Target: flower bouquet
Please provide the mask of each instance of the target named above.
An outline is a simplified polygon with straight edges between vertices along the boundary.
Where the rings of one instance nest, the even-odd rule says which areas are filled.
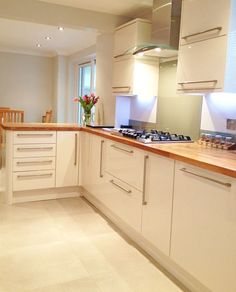
[[[92,114],[91,111],[94,105],[98,102],[99,98],[99,96],[96,97],[94,93],[91,93],[91,95],[87,95],[87,94],[82,97],[80,96],[73,99],[74,102],[78,102],[80,103],[82,108],[83,108],[83,114],[82,118],[84,126],[85,125],[91,123]]]

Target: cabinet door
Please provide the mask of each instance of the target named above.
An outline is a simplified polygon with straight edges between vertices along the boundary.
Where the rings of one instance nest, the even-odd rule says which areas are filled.
[[[137,46],[144,43],[150,42],[151,36],[151,22],[148,20],[137,19],[137,20],[132,21],[116,29],[114,36],[114,56],[116,56],[124,54],[129,50],[130,50],[136,46]]]
[[[222,90],[224,87],[224,76],[226,67],[227,39],[226,35],[221,37],[212,39],[204,41],[194,43],[190,45],[180,46],[178,64],[177,72],[178,92],[209,92]]]
[[[181,26],[181,30],[180,43],[183,44],[194,42],[227,34],[229,22],[230,14],[230,0],[183,0],[182,5]]]
[[[91,149],[90,142],[91,134],[85,132],[81,132],[81,163],[80,167],[81,175],[80,174],[81,180],[81,185],[86,189],[87,189],[89,185],[90,175],[90,166],[91,160],[90,162]]]
[[[236,292],[236,286],[235,270],[236,264],[236,184],[235,179],[207,171],[188,165],[177,163],[176,166],[174,190],[173,218],[171,246],[171,258],[178,264],[212,291],[217,292],[227,291],[228,292]]]
[[[121,58],[115,59],[114,63],[113,72],[113,77],[112,92],[117,95],[132,94],[133,92],[133,87],[134,67],[135,62],[134,58],[130,58],[124,57],[126,58]]]
[[[79,133],[77,132],[66,131],[57,132],[57,144],[56,167],[56,187],[77,186],[78,184],[78,170],[79,168],[78,163],[79,137]]]
[[[124,144],[111,141],[107,141],[106,146],[106,171],[113,176],[138,189],[142,191],[143,189],[143,171],[144,159],[143,161],[144,152],[137,149]]]
[[[146,173],[144,195],[143,209],[142,222],[142,232],[143,236],[164,253],[169,256],[170,244],[171,225],[172,207],[173,186],[174,168],[174,161],[166,158],[148,154],[146,157]]]

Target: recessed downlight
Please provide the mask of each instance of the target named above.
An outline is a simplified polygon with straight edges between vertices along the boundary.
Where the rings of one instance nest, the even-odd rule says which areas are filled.
[[[59,31],[63,31],[64,29],[64,27],[60,26],[58,26],[58,29]]]
[[[141,57],[144,56],[144,52],[139,52],[141,53],[136,54]]]
[[[36,45],[37,48],[41,48],[43,46],[39,43],[37,44]]]
[[[161,50],[161,48],[157,47],[159,48],[155,48],[156,53],[157,52],[160,52]]]
[[[50,40],[53,39],[49,36],[46,36],[45,38],[46,40]]]

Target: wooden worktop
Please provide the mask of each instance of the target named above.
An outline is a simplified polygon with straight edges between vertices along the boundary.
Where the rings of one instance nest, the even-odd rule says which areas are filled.
[[[5,130],[20,131],[75,131],[80,130],[80,127],[78,125],[78,124],[58,123],[4,123],[0,126]]]
[[[144,150],[149,152],[167,157],[176,160],[184,162],[209,170],[232,177],[236,178],[236,150],[229,151],[227,150],[207,148],[196,143],[181,143],[149,144],[144,144],[131,139],[113,135],[110,133],[101,129],[95,129],[87,127],[81,127],[76,124],[52,124],[54,123],[46,124],[37,123],[31,124],[23,123],[6,123],[1,126],[6,130],[25,131],[48,131],[85,131],[92,134],[98,135],[105,138]]]

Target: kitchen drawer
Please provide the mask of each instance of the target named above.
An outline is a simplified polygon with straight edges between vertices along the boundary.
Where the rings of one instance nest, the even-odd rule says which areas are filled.
[[[55,157],[45,157],[47,158],[41,157],[37,157],[33,158],[17,158],[13,159],[13,171],[23,171],[42,170],[50,170],[55,169]]]
[[[100,201],[105,205],[115,214],[119,217],[125,222],[133,228],[139,232],[141,232],[141,225],[142,203],[142,192],[139,191],[116,178],[108,174],[105,174],[105,184],[104,189],[100,197]]]
[[[47,143],[51,144],[56,143],[56,132],[52,131],[16,131],[15,133],[14,131],[13,142],[15,144],[26,144]]]
[[[14,158],[29,157],[46,157],[55,156],[56,150],[56,144],[29,144],[25,145],[14,145],[13,148],[13,156]]]
[[[19,191],[28,190],[39,189],[50,188],[55,187],[55,171],[53,170],[45,170],[43,171],[17,172],[13,173],[13,191]]]
[[[109,141],[106,145],[106,161],[105,163],[106,167],[105,169],[108,173],[134,187],[142,191],[143,187],[143,178],[144,156],[143,152],[138,150],[133,147],[128,146],[124,144]]]

